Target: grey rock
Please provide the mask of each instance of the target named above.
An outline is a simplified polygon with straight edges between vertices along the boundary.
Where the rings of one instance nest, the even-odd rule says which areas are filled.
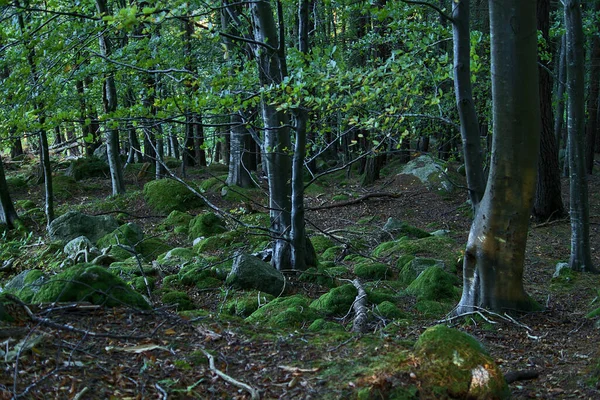
[[[423,155],[414,159],[407,163],[400,175],[411,175],[416,177],[430,188],[450,192],[454,190],[454,186],[447,178],[441,166],[430,156]]]
[[[42,285],[46,281],[46,277],[37,270],[25,270],[20,273],[11,279],[4,287],[2,291],[7,292],[17,293],[26,288],[26,287],[30,289],[33,293],[37,293]]]
[[[94,150],[93,155],[95,157],[107,163],[108,164],[107,146],[104,143]]]
[[[86,262],[90,261],[96,257],[100,256],[101,252],[99,250],[86,236],[80,236],[70,241],[65,245],[63,250],[67,257],[76,261],[77,261],[77,258]]]
[[[51,240],[68,242],[80,236],[86,236],[92,243],[96,243],[98,239],[118,228],[119,224],[114,217],[106,215],[102,216],[89,216],[76,211],[70,211],[54,220],[48,227],[48,232]]]
[[[439,230],[435,230],[437,231],[431,232],[432,237],[433,236],[448,236],[450,232],[449,230],[441,229]]]
[[[231,271],[226,279],[226,283],[242,289],[254,289],[276,296],[282,294],[285,284],[285,280],[283,274],[268,263],[261,260],[248,254],[241,253],[236,255]]]
[[[556,264],[556,266],[555,271],[553,275],[553,278],[557,278],[560,277],[561,270],[566,269],[564,268],[569,268],[569,264],[564,262],[560,262]]]

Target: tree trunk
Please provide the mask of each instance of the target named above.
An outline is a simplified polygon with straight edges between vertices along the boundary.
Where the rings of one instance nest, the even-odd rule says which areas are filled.
[[[526,293],[523,286],[524,261],[529,219],[534,196],[539,145],[539,96],[536,55],[537,51],[536,0],[509,0],[501,2],[490,0],[491,46],[491,64],[494,131],[490,175],[486,190],[471,228],[465,253],[463,276],[464,283],[462,297],[456,311],[460,315],[481,307],[500,312],[526,311],[534,308],[535,304]]]
[[[565,95],[567,74],[566,73],[566,35],[562,34],[558,64],[558,77],[556,87],[556,94],[555,98],[556,104],[556,110],[554,126],[554,133],[557,145],[557,148],[560,152],[562,144],[566,142],[562,140],[563,136],[563,131],[565,107]],[[560,169],[560,162],[559,167]]]
[[[535,198],[532,213],[537,222],[563,218],[565,211],[562,200],[560,171],[558,161],[558,150],[554,133],[552,127],[553,120],[552,109],[552,78],[547,64],[538,66],[541,120],[540,153],[538,164],[538,172]],[[550,23],[550,0],[537,0],[537,21],[538,27],[547,43],[550,43],[549,37]],[[544,60],[538,60],[538,63],[543,64]]]
[[[567,83],[568,105],[568,133],[570,193],[571,247],[570,268],[579,271],[596,271],[591,260],[589,234],[589,209],[584,147],[585,135],[584,73],[584,40],[580,2],[576,0],[565,0],[564,5],[567,46]]]
[[[235,185],[244,188],[254,187],[250,174],[251,163],[250,150],[252,143],[252,139],[248,131],[239,114],[231,116],[231,124],[232,122],[230,137],[230,149],[229,164],[227,182],[228,185]]]
[[[600,37],[597,32],[591,35],[592,42],[590,56],[590,73],[589,92],[587,102],[586,146],[586,170],[589,175],[593,173],[596,137],[598,126],[598,114],[600,83]],[[595,0],[595,16],[600,15],[600,0]]]
[[[4,171],[2,159],[0,154],[0,224],[6,224],[9,229],[15,228],[21,226],[22,224],[15,209],[9,193]]]
[[[469,196],[475,213],[485,191],[485,177],[484,177],[479,125],[472,94],[470,62],[470,0],[460,0],[453,3],[453,38],[454,60],[454,82],[457,107],[460,120],[460,128],[463,146],[463,152]]]
[[[109,120],[105,127],[105,137],[107,148],[107,153],[111,179],[112,187],[112,194],[115,195],[125,193],[125,188],[123,174],[119,152],[119,133]],[[105,113],[109,115],[117,110],[117,92],[113,74],[109,72],[105,75],[103,89],[103,98]],[[99,41],[101,52],[104,57],[111,57],[111,48],[110,43],[106,37],[105,31],[99,35]],[[102,15],[108,15],[106,0],[96,0],[97,11]]]

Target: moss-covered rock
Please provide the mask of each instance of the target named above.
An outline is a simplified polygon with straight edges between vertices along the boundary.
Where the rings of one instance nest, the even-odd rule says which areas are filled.
[[[358,293],[356,288],[351,284],[346,284],[332,289],[327,293],[324,294],[310,304],[310,307],[326,315],[345,315],[350,309]]]
[[[41,288],[46,280],[44,273],[40,270],[24,270],[5,284],[3,291],[5,293],[9,293],[14,295],[26,303],[30,303],[34,296]]]
[[[389,279],[393,273],[392,269],[388,267],[388,265],[381,263],[371,261],[373,260],[368,260],[368,261],[360,263],[354,267],[354,273],[359,277],[366,279],[375,279],[382,280]]]
[[[268,303],[251,314],[246,320],[251,323],[259,323],[278,328],[298,328],[311,323],[320,316],[314,309],[309,307],[309,300],[301,295],[293,295],[295,296],[277,298]]]
[[[147,294],[147,290],[149,288],[151,292],[152,291],[153,291],[156,285],[156,278],[149,276],[145,278],[142,276],[136,276],[131,282],[131,284],[135,290],[143,294]],[[146,286],[146,281],[148,284],[148,288]]]
[[[220,252],[227,251],[231,251],[235,248],[244,245],[243,240],[241,237],[240,232],[236,230],[237,231],[230,231],[208,237],[201,240],[196,244],[194,246],[194,250],[201,254],[206,253]]]
[[[391,257],[397,258],[405,255],[416,256],[427,258],[433,258],[441,260],[450,268],[456,266],[461,258],[461,249],[452,238],[441,236],[431,236],[425,238],[412,240],[408,238],[404,237],[394,241],[386,242],[381,244],[373,250],[372,255],[377,258],[382,257],[382,258]]]
[[[227,284],[243,289],[255,289],[277,296],[282,294],[285,288],[285,279],[282,273],[270,264],[265,262],[258,258],[244,253],[240,253],[236,255],[231,271],[226,280]]]
[[[77,181],[84,179],[94,178],[99,177],[104,178],[108,177],[110,172],[108,163],[96,157],[86,157],[72,160],[68,168],[65,172],[66,176],[70,177]]]
[[[322,235],[314,235],[316,236],[311,236],[310,239],[314,248],[316,253],[321,254],[326,250],[336,245],[335,244],[334,242],[330,237]]]
[[[368,303],[377,305],[385,301],[394,302],[398,300],[401,296],[401,292],[396,288],[392,287],[396,282],[394,281],[379,281],[375,282],[367,282],[363,285],[367,294],[367,299]]]
[[[320,258],[321,261],[334,261],[339,258],[344,250],[345,249],[341,246],[333,246],[324,251],[319,258]]]
[[[429,233],[421,229],[415,227],[403,221],[398,220],[394,218],[390,217],[385,224],[382,229],[383,230],[382,237],[383,239],[388,238],[386,239],[392,238],[396,239],[400,237],[404,237],[415,238],[419,239],[431,236]]]
[[[457,302],[442,302],[430,300],[420,300],[415,304],[415,308],[423,317],[430,318],[439,318],[449,313],[453,309]]]
[[[126,249],[121,246],[124,246],[137,251],[136,246],[143,238],[144,234],[141,228],[136,223],[130,223],[120,226],[112,232],[104,236],[97,241],[97,248],[104,249],[112,246],[109,254],[118,260],[122,261],[128,259],[133,255],[132,251]]]
[[[79,189],[77,182],[73,178],[63,175],[57,175],[52,178],[53,194],[57,199],[62,200],[67,200],[73,197],[74,193]]]
[[[320,263],[317,267],[311,267],[306,270],[299,276],[299,280],[305,282],[310,282],[329,287],[334,287],[337,279],[349,274],[348,268],[341,266],[337,266],[332,262]]]
[[[397,279],[405,285],[408,285],[414,281],[423,271],[430,267],[437,266],[444,269],[444,265],[443,261],[434,259],[418,257],[414,257],[408,262],[407,262],[402,266]],[[400,265],[400,260],[397,264]]]
[[[459,279],[455,276],[448,273],[436,266],[433,266],[426,269],[407,287],[406,292],[416,296],[418,300],[438,300],[453,299],[457,297],[459,293],[459,289],[455,285],[459,285]]]
[[[234,292],[233,297],[226,302],[224,309],[228,314],[246,318],[256,311],[259,307],[263,306],[275,298],[271,295],[257,291],[251,291],[249,292]]]
[[[124,279],[128,280],[135,276],[142,276],[142,269],[145,275],[157,275],[157,270],[151,265],[143,262],[140,269],[140,261],[134,257],[131,257],[123,261],[114,262],[110,264],[109,269],[110,272]]]
[[[406,314],[397,307],[396,305],[389,301],[384,301],[379,304],[375,306],[374,311],[377,315],[387,319],[396,319],[405,318]]]
[[[177,181],[169,179],[161,179],[148,182],[145,184],[143,192],[144,197],[148,205],[157,212],[169,213],[175,210],[181,211],[185,211],[204,206],[204,201],[193,193],[184,185]]]
[[[179,311],[189,310],[193,310],[195,308],[193,302],[185,292],[179,291],[168,291],[162,295],[161,301],[165,304],[172,305],[176,305],[176,309]]]
[[[37,208],[37,204],[33,201],[29,199],[22,199],[24,200],[19,200],[15,201],[15,206],[17,209],[21,209],[25,211],[29,211]]]
[[[92,216],[75,211],[70,211],[53,220],[48,227],[48,233],[52,241],[62,241],[67,242],[80,236],[86,236],[93,243],[108,233],[112,232],[119,227],[118,223],[114,217],[108,215]]]
[[[161,239],[155,237],[153,238],[148,238],[141,241],[136,247],[136,249],[143,258],[148,261],[156,259],[159,255],[168,251],[172,248]]]
[[[415,346],[415,355],[421,363],[417,375],[421,383],[420,397],[425,398],[504,399],[510,398],[508,387],[499,368],[478,341],[470,335],[442,325],[437,325],[426,330],[420,337]]]
[[[211,212],[207,212],[197,216],[190,221],[188,231],[190,240],[200,237],[208,237],[225,232],[226,230],[225,221],[215,214]]]
[[[328,321],[322,318],[317,318],[307,329],[312,332],[331,331],[331,330],[336,331],[345,331],[344,327],[340,324],[334,322]]]
[[[222,175],[218,177],[213,177],[206,179],[201,182],[199,186],[201,190],[206,191],[211,191],[215,192],[219,191],[226,185],[227,175]]]
[[[99,305],[111,307],[120,306],[130,306],[145,309],[150,307],[143,297],[128,286],[123,280],[109,272],[106,268],[88,264],[78,264],[56,275],[46,282],[34,296],[31,302],[51,302],[84,301]]]
[[[6,182],[8,187],[11,191],[20,188],[27,186],[27,178],[23,175],[20,174],[16,175],[12,175],[6,176]]]
[[[174,210],[163,220],[159,226],[159,229],[166,230],[173,230],[173,232],[187,235],[189,231],[189,223],[194,218],[190,214],[176,210]]]

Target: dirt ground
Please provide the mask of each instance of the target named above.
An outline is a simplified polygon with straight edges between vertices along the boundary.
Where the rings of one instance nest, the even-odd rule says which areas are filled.
[[[353,397],[365,378],[357,375],[351,380],[341,380],[347,376],[323,378],[322,365],[352,363],[353,359],[396,351],[406,343],[412,343],[425,329],[440,321],[416,317],[411,324],[386,335],[374,324],[372,333],[360,338],[348,332],[326,338],[306,331],[276,332],[217,317],[223,293],[215,290],[195,292],[193,299],[211,312],[183,318],[168,307],[158,307],[151,312],[66,304],[32,306],[27,309],[15,303],[16,314],[22,316],[18,324],[0,331],[0,343],[9,348],[12,338],[36,338],[38,344],[30,351],[23,350],[13,362],[0,363],[0,398],[136,399],[173,398],[240,399],[251,398],[253,393],[265,399],[312,399]],[[570,245],[570,222],[566,220],[531,225],[524,278],[526,291],[545,308],[541,311],[512,319],[500,315],[484,314],[485,319],[451,320],[446,323],[471,334],[480,340],[505,373],[524,371],[536,377],[511,383],[510,389],[515,399],[599,399],[600,357],[598,343],[600,328],[596,321],[584,318],[587,312],[599,306],[599,276],[581,274],[572,285],[550,285],[556,262],[568,261]],[[350,180],[342,186],[332,185],[325,188],[325,193],[307,196],[308,209],[333,204],[332,195],[347,194],[354,198],[375,193],[392,193],[396,196],[370,198],[358,204],[308,211],[307,225],[310,230],[339,234],[352,230],[358,221],[370,218],[374,226],[381,226],[391,216],[427,230],[448,229],[459,243],[466,243],[470,221],[465,193],[459,191],[451,196],[442,196],[414,181],[391,174],[372,187],[362,188]],[[592,258],[599,267],[600,179],[592,175],[590,183]],[[139,200],[126,211],[147,230],[159,223],[159,219]],[[68,204],[79,204],[108,195],[108,182],[98,181],[94,192],[76,191]],[[13,200],[30,199],[41,202],[41,186],[14,193]],[[297,282],[297,290],[319,295],[319,289]],[[140,189],[144,182],[129,178],[128,190]],[[415,376],[394,376],[395,382],[413,383]],[[215,195],[213,199],[221,207],[234,208]],[[563,194],[566,203],[568,188],[565,184]],[[39,233],[43,227],[30,225]],[[377,238],[368,243],[375,247]]]

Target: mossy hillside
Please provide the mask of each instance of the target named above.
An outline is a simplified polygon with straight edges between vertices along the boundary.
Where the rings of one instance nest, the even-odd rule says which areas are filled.
[[[206,212],[195,217],[189,222],[188,235],[190,240],[201,237],[207,237],[226,232],[226,226],[224,220],[212,212]]]
[[[143,194],[145,200],[150,207],[157,212],[165,213],[170,213],[175,210],[184,211],[204,206],[204,201],[193,193],[184,185],[177,181],[169,179],[161,179],[148,182],[144,185]]]
[[[313,309],[309,307],[309,299],[301,295],[293,295],[295,296],[277,298],[268,303],[251,314],[245,321],[253,324],[258,323],[273,327],[282,329],[299,328],[309,325],[321,315]]]
[[[315,300],[310,305],[311,308],[325,315],[345,315],[350,310],[358,292],[356,288],[351,284],[347,284],[332,289]]]
[[[349,269],[343,266],[337,266],[332,262],[324,262],[326,263],[321,263],[316,267],[309,268],[300,275],[299,280],[305,282],[310,282],[331,288],[336,286],[336,279],[346,276],[349,276]]]
[[[406,318],[408,315],[401,310],[393,303],[389,301],[384,301],[379,304],[375,306],[373,311],[377,315],[381,317],[389,320],[394,319]]]
[[[109,271],[114,274],[125,280],[129,280],[136,276],[142,276],[142,269],[144,275],[151,276],[156,275],[159,271],[151,265],[146,263],[142,263],[140,269],[140,261],[134,257],[131,257],[123,261],[119,261],[111,263],[109,267]]]
[[[424,238],[411,240],[405,237],[392,241],[382,243],[373,250],[372,256],[378,258],[393,258],[397,259],[402,256],[417,256],[427,258],[433,258],[442,260],[446,266],[452,267],[456,267],[460,261],[462,248],[451,238],[444,236],[432,236]]]
[[[60,175],[53,176],[52,180],[53,194],[57,199],[62,200],[68,200],[73,197],[74,193],[80,189],[76,181],[71,177]]]
[[[421,390],[420,395],[424,398],[458,398],[481,399],[506,399],[510,397],[510,393],[500,370],[479,342],[470,335],[442,325],[437,325],[426,330],[419,338],[415,346],[415,355],[420,361],[420,367],[417,375],[421,382]]]
[[[123,306],[127,305],[137,308],[146,309],[150,308],[148,304],[143,297],[132,289],[121,279],[102,267],[88,264],[78,264],[56,275],[46,282],[34,296],[32,302],[36,303],[47,302],[87,301],[93,304],[102,305],[110,307]]]
[[[406,289],[407,293],[416,296],[418,300],[433,300],[438,301],[442,300],[457,299],[460,293],[460,289],[454,285],[459,285],[459,279],[455,276],[448,273],[436,266],[426,268]]]
[[[164,304],[169,305],[175,305],[177,311],[193,310],[195,307],[192,301],[186,292],[178,291],[167,291],[162,295],[161,299]]]
[[[189,224],[193,217],[193,216],[187,213],[178,210],[174,210],[161,222],[158,228],[161,230],[171,230],[178,234],[183,234],[187,235],[189,231]]]
[[[307,329],[312,332],[331,331],[345,331],[345,328],[341,324],[329,321],[322,318],[317,318]]]
[[[104,161],[96,157],[86,157],[72,160],[65,174],[77,181],[84,179],[94,178],[98,177],[103,178],[108,177],[110,172],[108,164]]]
[[[229,295],[232,297],[224,304],[224,310],[226,313],[244,318],[248,317],[258,309],[274,299],[274,296],[258,291],[251,291],[247,292],[243,291],[235,291]]]
[[[394,272],[389,266],[383,263],[375,262],[371,260],[361,262],[354,267],[354,271],[355,275],[359,277],[364,279],[385,280],[391,278]]]
[[[200,189],[206,192],[210,191],[215,192],[219,191],[226,185],[227,175],[221,175],[217,177],[212,177],[204,180],[199,184]]]

